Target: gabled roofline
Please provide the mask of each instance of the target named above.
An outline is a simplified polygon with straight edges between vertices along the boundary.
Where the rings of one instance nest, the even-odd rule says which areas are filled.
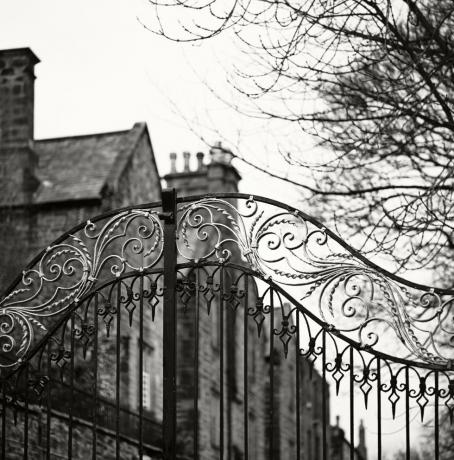
[[[122,174],[127,166],[143,136],[146,136],[146,141],[149,147],[151,155],[152,165],[158,179],[160,191],[162,191],[161,179],[155,158],[150,136],[149,134],[148,127],[146,122],[136,122],[131,129],[124,133],[131,133],[131,131],[137,130],[137,134],[126,155],[119,155],[107,177],[103,187],[108,187],[116,183],[118,179]]]
[[[125,130],[119,130],[86,134],[37,139],[34,141],[37,145],[47,143],[76,140],[81,139],[102,137],[112,135],[129,135],[136,131],[136,134],[126,152],[117,156],[101,187],[98,192],[99,196],[98,199],[102,200],[102,193],[103,189],[108,188],[115,187],[115,185],[127,166],[137,147],[144,135],[146,136],[146,142],[148,143],[151,154],[152,166],[155,172],[159,182],[159,187],[162,191],[161,179],[155,158],[150,136],[146,122],[135,122],[132,128]],[[78,201],[84,201],[88,198],[80,198],[82,199],[69,200],[69,202]],[[54,203],[60,200],[56,200],[48,203]],[[92,200],[97,199],[94,197],[87,200]],[[35,203],[40,205],[43,203]]]
[[[126,130],[120,130],[105,132],[93,133],[87,134],[73,135],[58,137],[47,138],[35,139],[34,141],[35,143],[44,142],[60,141],[92,137],[95,137],[107,135],[124,134],[128,133],[132,130],[130,129]]]
[[[16,48],[2,49],[0,51],[0,56],[3,55],[22,55],[26,54],[30,57],[33,64],[37,64],[41,61],[31,49],[32,48],[26,47],[20,47]]]
[[[155,170],[157,178],[158,178],[160,191],[162,192],[162,187],[161,180],[162,178],[159,172],[158,166],[157,165],[153,147],[152,144],[150,134],[148,128],[148,126],[146,122],[139,122],[134,125],[136,125],[140,124],[143,125],[143,134],[145,134],[147,139],[147,142],[150,148],[152,155],[152,160],[153,166]]]

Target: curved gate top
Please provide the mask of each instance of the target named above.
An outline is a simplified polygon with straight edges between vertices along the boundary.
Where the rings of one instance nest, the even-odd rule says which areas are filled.
[[[452,313],[454,290],[437,289],[405,281],[373,264],[313,218],[296,209],[272,200],[237,193],[178,198],[169,190],[163,194],[163,202],[114,211],[92,219],[71,230],[45,249],[17,279],[0,302],[0,363],[2,398],[2,456],[15,458],[123,458],[203,458],[344,459],[381,458],[386,437],[383,420],[402,432],[402,446],[409,460],[413,438],[424,432],[435,459],[450,453],[443,447],[454,412],[454,376],[452,369],[454,332]],[[335,412],[346,414],[346,430],[333,422]],[[364,416],[372,434],[364,435],[364,422],[358,423],[364,407],[372,416]]]

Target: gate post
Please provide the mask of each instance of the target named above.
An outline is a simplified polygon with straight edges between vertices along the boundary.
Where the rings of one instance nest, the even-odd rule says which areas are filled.
[[[163,315],[163,452],[165,460],[176,460],[176,454],[176,340],[176,267],[177,254],[176,245],[176,189],[165,189],[162,193],[162,218],[164,222],[164,239],[163,243],[164,271],[164,292]]]

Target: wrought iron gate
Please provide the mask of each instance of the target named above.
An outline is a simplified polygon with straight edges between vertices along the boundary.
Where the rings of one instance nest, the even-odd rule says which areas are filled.
[[[160,203],[114,211],[80,225],[58,239],[31,263],[0,302],[1,458],[136,459],[352,459],[381,458],[393,442],[409,460],[414,443],[422,439],[432,458],[452,458],[454,396],[452,307],[454,291],[434,289],[404,281],[372,264],[308,215],[276,201],[239,194],[224,194],[176,199],[173,191],[165,191]],[[334,415],[341,414],[341,422],[334,423]]]

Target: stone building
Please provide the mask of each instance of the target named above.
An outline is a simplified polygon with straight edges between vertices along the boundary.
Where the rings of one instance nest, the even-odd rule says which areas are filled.
[[[207,274],[186,273],[187,280],[180,280],[178,326],[182,332],[178,336],[178,420],[180,453],[188,458],[216,460],[223,449],[225,459],[238,460],[245,457],[245,435],[247,427],[249,459],[267,459],[271,449],[274,460],[293,460],[296,447],[295,402],[297,391],[302,405],[300,434],[302,458],[317,460],[322,453],[321,436],[322,379],[306,360],[300,360],[299,374],[300,389],[296,388],[295,347],[291,348],[286,359],[278,342],[270,352],[270,333],[258,336],[255,324],[242,321],[246,308],[263,300],[252,278],[237,284],[235,272],[225,272],[224,285],[234,296],[226,300],[216,297],[211,301],[210,314],[194,316],[199,307],[194,292],[186,300],[184,295],[200,275],[205,286],[212,282]],[[4,290],[39,251],[77,224],[106,211],[135,204],[160,201],[162,188],[147,127],[144,123],[137,123],[129,130],[50,139],[34,139],[34,66],[40,61],[29,48],[0,50],[0,291]],[[162,319],[146,311],[144,319],[154,326],[145,327],[143,340],[139,347],[137,316],[128,323],[124,317],[120,342],[122,459],[138,459],[134,432],[139,404],[143,405],[150,439],[146,440],[145,452],[148,458],[159,458],[160,440],[159,428],[162,417]],[[206,158],[200,152],[196,154],[196,167],[191,169],[191,154],[183,152],[183,167],[178,171],[176,154],[171,154],[171,172],[163,177],[167,187],[177,188],[179,195],[202,195],[217,192],[237,192],[240,175],[232,164],[230,152],[217,143]],[[115,390],[112,371],[117,350],[107,339],[100,339],[99,348],[98,417],[101,430],[98,436],[98,458],[115,458],[112,442],[115,424],[113,399]],[[71,407],[78,428],[74,433],[74,458],[88,458],[90,445],[83,441],[92,433],[83,411],[89,411],[92,400],[83,390],[77,391],[78,411]],[[67,454],[67,393],[61,390],[61,403],[54,411],[51,439],[53,456],[64,459]],[[44,458],[44,451],[49,448],[43,432],[46,423],[44,413],[37,408],[30,408],[29,452],[32,458]],[[11,424],[7,432],[9,459],[22,458],[23,433]],[[248,285],[249,299],[236,302],[235,292],[244,288]],[[80,376],[94,362],[92,356],[77,369]],[[139,353],[143,353],[143,374],[137,374]],[[200,410],[200,416],[194,429],[195,399]],[[224,322],[220,322],[220,308],[226,306]],[[194,430],[197,430],[198,446],[194,446]],[[267,384],[270,378],[274,382],[272,392]],[[328,436],[330,444],[339,439]],[[329,402],[325,419],[329,420]],[[245,336],[250,346],[245,348]],[[139,401],[139,387],[143,401]]]
[[[136,123],[131,129],[117,132],[49,139],[34,139],[34,66],[40,61],[29,48],[20,49],[4,50],[0,52],[0,197],[2,245],[0,252],[10,258],[1,268],[0,285],[4,289],[13,276],[21,271],[32,256],[64,232],[91,216],[97,215],[107,210],[131,204],[160,200],[161,184],[146,123]]]
[[[29,48],[0,50],[0,255],[0,288],[2,292],[38,253],[65,232],[81,222],[112,209],[139,203],[158,201],[161,197],[161,183],[146,123],[137,123],[129,130],[49,139],[34,139],[34,66],[40,61]],[[113,416],[115,407],[112,401],[114,381],[113,374],[115,354],[110,341],[100,338],[98,352],[104,356],[99,362],[99,397],[98,418],[105,431],[103,436],[99,436],[100,451],[105,452],[105,458],[111,458],[114,421]],[[154,375],[149,368],[162,366],[162,353],[150,351],[159,350],[162,342],[162,328],[157,323],[155,328],[146,328],[144,352],[145,381],[143,385],[146,394],[144,409],[153,430],[162,409],[162,379],[159,374]],[[136,320],[133,328],[125,328],[121,339],[122,383],[122,401],[126,401],[121,413],[122,428],[127,429],[137,417],[130,414],[138,409],[138,377],[135,367],[138,357]],[[68,434],[65,406],[72,397],[59,388],[61,400],[52,418],[51,455],[60,456],[67,454],[66,442]],[[46,425],[44,414],[39,410],[30,413],[30,429],[38,429],[29,435],[30,451],[36,456],[45,449],[46,441],[42,434]],[[6,437],[11,444],[10,458],[20,458],[24,434],[10,423]],[[81,420],[87,418],[92,400],[82,387],[77,391],[78,409],[72,408]],[[79,424],[74,437],[78,458],[87,457],[84,424]],[[75,363],[75,371],[91,365],[89,359],[86,364]],[[147,310],[146,319],[151,316]]]

